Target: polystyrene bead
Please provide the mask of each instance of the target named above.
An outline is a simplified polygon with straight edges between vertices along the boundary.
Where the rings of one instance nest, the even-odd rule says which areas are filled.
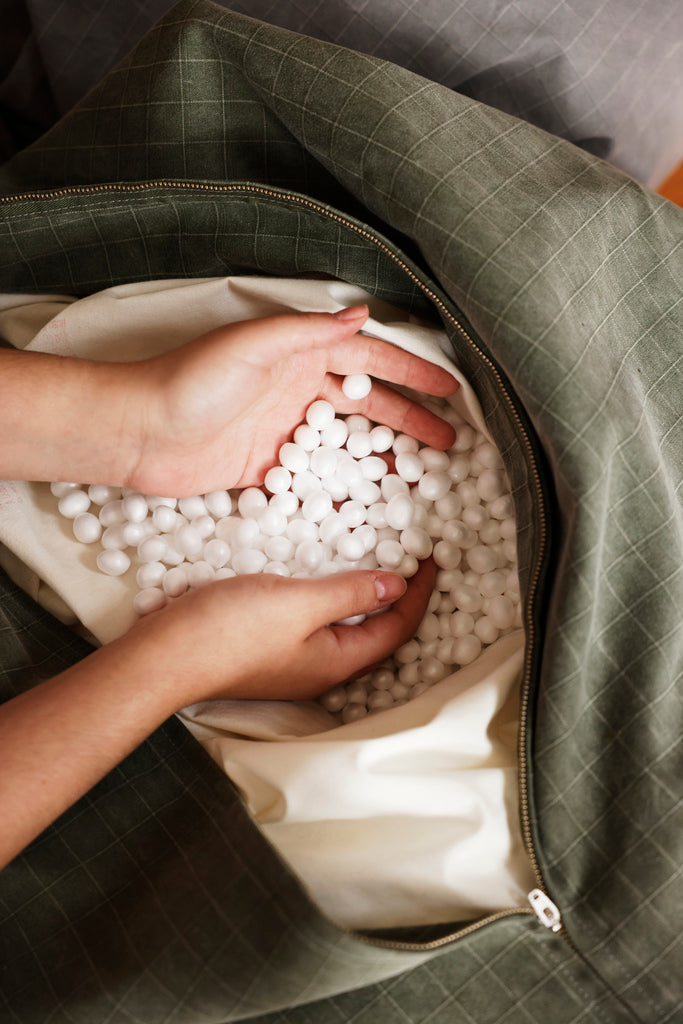
[[[320,432],[307,423],[299,425],[294,432],[293,437],[293,443],[301,447],[305,452],[310,453],[320,445]]]
[[[418,482],[418,490],[421,495],[428,500],[435,501],[445,496],[449,492],[451,485],[450,479],[446,473],[432,470],[428,470],[420,478]]]
[[[461,610],[457,610],[451,615],[450,622],[450,632],[454,638],[458,638],[469,635],[473,632],[475,620],[472,614]]]
[[[365,416],[359,413],[355,413],[346,417],[346,424],[349,435],[350,434],[357,431],[369,432],[371,428],[371,421]]]
[[[261,549],[247,548],[232,554],[232,567],[238,575],[255,574],[262,571],[267,561],[265,553]]]
[[[462,502],[458,495],[453,491],[449,491],[446,495],[436,500],[434,504],[434,510],[441,520],[445,522],[459,517],[462,510]]]
[[[365,704],[350,702],[343,707],[341,714],[343,724],[350,724],[363,718],[367,715],[367,708]]]
[[[454,641],[452,651],[455,663],[463,666],[471,663],[481,654],[482,644],[478,637],[471,634],[459,638]]]
[[[507,490],[505,475],[501,470],[489,469],[483,469],[477,480],[476,488],[479,496],[482,500],[490,502],[504,495]]]
[[[440,640],[435,651],[435,657],[443,664],[448,666],[455,663],[455,659],[453,656],[453,648],[454,638],[449,636]]]
[[[311,470],[304,470],[306,471],[294,473],[291,486],[292,491],[299,500],[303,501],[309,494],[322,489],[320,478],[315,475]]]
[[[287,526],[286,531],[286,536],[297,546],[306,541],[315,542],[319,537],[319,529],[317,524],[311,521],[300,518],[290,520]]]
[[[122,500],[121,508],[124,518],[130,522],[142,523],[147,517],[148,513],[148,507],[147,502],[143,495],[136,493],[125,496]]]
[[[291,472],[283,466],[276,466],[269,469],[265,476],[264,483],[265,488],[272,494],[277,494],[285,492],[289,490],[292,480]]]
[[[307,495],[302,504],[302,513],[304,518],[314,522],[319,523],[329,515],[333,510],[333,505],[331,496],[323,490],[319,490]]]
[[[274,494],[268,503],[271,508],[275,508],[289,519],[294,515],[299,507],[299,500],[296,495],[291,491],[286,491],[282,494]]]
[[[360,460],[360,468],[364,478],[373,481],[380,481],[388,472],[388,466],[385,460],[376,455],[368,455]]]
[[[161,608],[166,604],[166,596],[161,588],[151,587],[140,590],[135,596],[133,600],[133,609],[137,614],[142,616],[148,614]]]
[[[480,505],[472,505],[462,510],[461,519],[469,528],[478,532],[489,520],[488,512],[484,506]]]
[[[279,448],[279,459],[281,466],[285,468],[291,473],[303,472],[309,468],[310,459],[309,452],[303,445],[292,442],[286,442]],[[316,443],[313,447],[317,447]]]
[[[460,520],[451,520],[443,525],[442,530],[443,539],[464,549],[469,549],[475,546],[477,542],[477,536],[475,532],[468,527]]]
[[[348,491],[350,499],[360,501],[364,506],[368,507],[378,502],[381,497],[381,490],[376,482],[366,479],[362,479],[349,485]]]
[[[407,702],[410,697],[410,691],[411,689],[409,685],[398,680],[391,688],[390,692],[392,697],[394,700],[394,704]]]
[[[369,711],[378,711],[385,710],[391,707],[394,702],[393,697],[389,691],[374,690],[368,697],[367,706]]]
[[[400,664],[406,664],[417,660],[420,655],[420,645],[418,641],[413,638],[402,645],[395,651],[394,656],[395,660]]]
[[[347,453],[344,453],[345,457],[340,457],[337,464],[335,475],[349,488],[352,484],[360,482],[363,478],[362,471],[359,462]]]
[[[297,546],[295,556],[295,561],[302,569],[310,572],[314,572],[321,567],[324,561],[324,549],[322,543],[315,541],[305,541]]]
[[[500,569],[485,573],[480,577],[479,588],[483,596],[488,597],[494,597],[503,594],[506,588],[506,575]]]
[[[287,526],[287,517],[280,511],[276,508],[267,506],[257,512],[256,520],[261,533],[268,537],[283,535]]]
[[[150,535],[147,526],[147,520],[142,522],[127,522],[121,525],[122,536],[125,546],[130,547],[137,547],[141,541]]]
[[[516,541],[516,520],[511,517],[500,521],[500,534],[502,539],[505,540]]]
[[[363,540],[353,534],[346,534],[339,537],[337,544],[337,550],[343,559],[350,561],[356,561],[361,559],[366,552]]]
[[[419,696],[430,688],[430,684],[426,680],[419,679],[415,684],[411,686],[410,693],[410,699],[412,700]]]
[[[233,578],[237,575],[235,571],[230,567],[227,566],[222,568],[215,571],[215,579],[218,580]]]
[[[340,536],[348,532],[348,525],[338,511],[332,511],[320,522],[319,529],[320,539],[326,544],[334,545]]]
[[[175,510],[165,505],[160,505],[152,512],[152,521],[155,527],[162,532],[170,532],[175,529],[177,524],[183,521]],[[115,502],[104,506],[100,514],[100,518],[104,523],[103,514]]]
[[[207,507],[202,496],[197,495],[180,498],[178,501],[178,509],[181,514],[189,520],[207,513]]]
[[[330,426],[335,418],[335,412],[332,404],[322,399],[313,402],[306,411],[306,423],[315,430],[320,431]]]
[[[215,534],[216,522],[211,515],[203,515],[193,518],[190,524],[193,529],[195,529],[202,539],[205,540]]]
[[[401,494],[410,495],[410,489],[409,484],[395,473],[388,473],[380,480],[380,486],[382,497],[386,503],[397,494]]]
[[[387,569],[397,569],[403,560],[404,554],[403,548],[398,541],[392,540],[382,540],[377,544],[376,551],[377,560],[380,566]]]
[[[452,592],[456,586],[463,582],[463,574],[461,570],[457,569],[445,570],[441,569],[437,572],[436,579],[436,587],[441,592]],[[440,602],[440,598],[437,594],[437,606]]]
[[[438,682],[446,676],[447,672],[445,665],[435,657],[431,656],[423,659],[421,666],[421,676],[424,681],[430,684]]]
[[[344,625],[353,626],[362,624],[366,619],[366,615],[363,613],[337,620],[336,625]]]
[[[205,493],[203,497],[205,506],[209,513],[217,519],[230,515],[232,508],[232,499],[230,494],[224,490],[217,490]]]
[[[490,572],[497,567],[497,557],[490,547],[482,545],[475,545],[467,551],[467,560],[470,567],[474,572],[481,574]]]
[[[186,568],[181,565],[169,568],[164,577],[162,583],[162,587],[165,594],[169,597],[178,597],[186,592],[188,585],[188,580]]]
[[[480,505],[480,498],[475,485],[471,479],[467,479],[456,486],[456,492],[461,499],[464,508],[474,505]]]
[[[319,699],[322,706],[329,712],[334,714],[340,712],[346,706],[348,699],[344,686],[339,686],[327,691],[321,695]]]
[[[75,538],[82,543],[92,543],[100,539],[102,531],[102,526],[97,516],[87,512],[81,512],[73,520],[73,530]]]
[[[402,531],[410,527],[412,523],[414,512],[414,505],[412,499],[407,495],[399,493],[390,498],[387,504],[385,513],[388,525],[395,530]]]
[[[178,548],[186,557],[199,554],[203,546],[203,540],[197,531],[188,524],[180,526],[175,535],[175,543]]]
[[[459,565],[461,558],[461,550],[457,547],[444,540],[440,540],[434,545],[433,556],[435,562],[441,569],[454,569]]]
[[[176,509],[178,502],[176,498],[154,495],[145,495],[149,511],[152,512],[159,506],[165,506],[172,509]]]
[[[375,550],[377,542],[377,533],[374,527],[366,522],[353,530],[353,536],[361,539],[366,554]]]
[[[474,635],[484,644],[491,644],[498,638],[499,632],[498,628],[490,617],[483,615],[478,618],[475,622],[474,629]]]
[[[60,498],[67,494],[68,492],[76,489],[80,489],[80,484],[71,482],[61,481],[50,483],[50,490],[53,496]]]
[[[419,449],[419,444],[417,440],[409,435],[405,434],[396,435],[392,444],[392,449],[395,455],[407,453],[416,454]]]
[[[401,683],[411,687],[420,680],[419,662],[415,661],[400,666],[398,670],[398,679]]]
[[[90,500],[86,492],[78,488],[72,488],[60,497],[58,503],[58,509],[61,515],[70,519],[75,519],[75,517],[88,511],[90,504]]]
[[[424,473],[424,466],[418,454],[409,451],[405,451],[396,455],[395,463],[396,473],[405,481],[409,483],[417,482]]]
[[[97,566],[100,571],[107,575],[114,576],[120,576],[124,574],[130,566],[131,562],[130,558],[124,551],[116,549],[105,549],[100,552],[97,557]]]
[[[222,568],[230,560],[231,554],[231,550],[228,544],[224,541],[217,538],[213,538],[204,544],[203,553],[203,560],[213,569]]]
[[[256,546],[260,533],[260,529],[256,518],[246,518],[237,521],[231,531],[229,543],[234,550],[241,550],[250,549]]]
[[[515,617],[515,607],[510,598],[504,595],[497,595],[492,598],[488,607],[488,617],[498,629],[503,630],[510,628],[513,624]]]
[[[370,393],[372,386],[372,379],[366,374],[353,374],[345,376],[342,382],[342,390],[345,396],[352,400],[359,400],[364,398]]]
[[[146,562],[138,568],[136,575],[136,582],[139,588],[144,589],[159,586],[162,581],[167,569],[160,561]]]
[[[350,499],[341,505],[339,511],[346,524],[352,529],[359,526],[366,521],[366,508],[361,502]]]
[[[436,639],[439,634],[439,624],[435,615],[428,612],[423,618],[418,628],[416,636],[422,641],[427,642]]]
[[[346,449],[350,455],[359,460],[370,456],[373,450],[373,444],[369,432],[365,431],[355,431],[349,434],[346,443]]]
[[[101,544],[104,549],[109,550],[122,550],[128,546],[123,535],[123,526],[125,525],[120,523],[106,528],[101,535]]]
[[[276,535],[268,538],[264,546],[264,552],[270,561],[286,562],[294,557],[295,546],[291,540],[286,536],[282,535]]]
[[[262,570],[264,574],[276,575],[284,577],[288,577],[291,575],[290,570],[287,564],[281,561],[276,560],[272,560],[267,562]]]
[[[453,592],[453,596],[458,609],[467,612],[473,613],[479,611],[482,606],[482,596],[475,588],[469,585],[462,583],[455,588]]]
[[[452,482],[456,485],[466,480],[470,474],[470,466],[468,457],[463,454],[451,456],[449,463],[448,475]]]
[[[377,425],[370,430],[370,435],[373,446],[373,451],[377,453],[382,453],[390,450],[394,440],[394,432],[390,427],[383,425]]]
[[[255,518],[257,513],[268,505],[268,500],[265,494],[259,488],[253,487],[249,487],[241,491],[237,502],[239,514],[245,518]]]
[[[447,472],[450,462],[450,457],[448,453],[444,451],[430,447],[423,447],[418,453],[426,471]]]
[[[386,515],[386,502],[377,502],[368,507],[366,518],[368,523],[376,529],[380,529],[387,526]]]
[[[168,566],[176,566],[181,564],[185,559],[184,555],[175,545],[173,536],[168,534],[163,536],[166,542],[166,548],[162,556],[159,560]]]
[[[451,613],[455,611],[455,603],[450,593],[443,593],[436,609],[436,614]]]
[[[475,431],[469,424],[463,423],[457,428],[455,441],[451,449],[457,453],[468,451],[473,447],[476,435]]]
[[[310,470],[320,479],[335,475],[337,471],[339,454],[338,450],[324,445],[321,445],[312,452],[310,458]]]
[[[321,445],[327,446],[334,449],[338,449],[343,446],[348,436],[348,427],[345,421],[337,417],[331,424],[320,432],[320,437]]]
[[[103,485],[90,485],[88,488],[88,496],[93,504],[101,506],[110,501],[115,500],[120,498],[121,492],[120,488]]]
[[[510,494],[504,494],[490,501],[488,508],[491,518],[498,520],[505,520],[514,516],[514,505]]]
[[[186,567],[188,586],[195,588],[199,588],[208,584],[215,580],[215,570],[206,560],[200,560]]]

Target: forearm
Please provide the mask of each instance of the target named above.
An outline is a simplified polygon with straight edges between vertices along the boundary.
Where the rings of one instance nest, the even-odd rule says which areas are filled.
[[[154,671],[154,652],[129,637],[102,648],[58,676],[0,706],[0,819],[4,823],[0,835],[0,869],[57,817],[123,759],[184,702],[172,677]]]
[[[42,353],[0,350],[0,478],[42,481],[73,480],[78,482],[123,484],[139,458],[139,432],[144,406],[138,398],[134,371],[129,364],[100,363]]]

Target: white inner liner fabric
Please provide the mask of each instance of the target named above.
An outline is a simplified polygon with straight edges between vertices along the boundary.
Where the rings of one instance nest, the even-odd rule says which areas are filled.
[[[340,925],[352,928],[392,927],[471,919],[487,912],[524,905],[534,880],[519,830],[516,740],[524,639],[521,629],[494,642],[474,663],[455,672],[407,704],[341,726],[316,702],[237,701],[205,702],[184,710],[179,718],[238,787],[255,821],[303,882],[321,910]],[[366,301],[372,314],[363,330],[448,368],[462,383],[453,401],[460,415],[487,435],[475,395],[447,355],[450,348],[446,334],[343,282],[241,277],[159,281],[118,286],[80,300],[69,297],[0,295],[0,335],[17,348],[112,361],[138,360],[172,348],[222,324],[296,310],[332,311]],[[135,566],[123,577],[105,577],[95,566],[98,545],[81,545],[73,539],[70,522],[60,517],[48,484],[0,482],[0,563],[29,594],[67,623],[83,629],[100,644],[120,636],[134,622]]]

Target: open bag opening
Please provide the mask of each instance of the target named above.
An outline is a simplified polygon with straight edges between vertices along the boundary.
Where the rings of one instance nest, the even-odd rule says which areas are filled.
[[[357,929],[396,928],[472,920],[493,912],[522,906],[535,881],[519,828],[517,732],[525,634],[516,619],[465,665],[454,665],[423,692],[353,721],[343,722],[320,702],[211,701],[184,710],[180,719],[238,787],[256,823],[304,883],[318,907],[340,926]],[[86,298],[5,296],[0,314],[0,331],[14,346],[97,359],[140,359],[176,346],[220,324],[292,310],[334,310],[361,302],[368,302],[372,316],[363,330],[440,364],[458,376],[462,385],[452,400],[457,417],[483,439],[489,440],[476,396],[449,356],[450,346],[445,333],[344,282],[244,277],[160,281],[114,287]],[[0,535],[3,566],[32,597],[102,644],[122,634],[135,621],[136,563],[120,577],[102,575],[96,568],[97,545],[76,543],[69,521],[59,516],[50,485],[6,482],[0,488]]]

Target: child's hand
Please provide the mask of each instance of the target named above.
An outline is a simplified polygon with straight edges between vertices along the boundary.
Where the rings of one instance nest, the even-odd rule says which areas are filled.
[[[150,660],[149,673],[162,680],[171,703],[168,712],[205,699],[259,698],[264,699],[310,699],[381,661],[416,633],[434,587],[435,567],[431,559],[424,562],[407,586],[401,576],[381,571],[359,571],[315,579],[291,579],[265,574],[231,578],[188,593],[166,608],[141,619],[118,644],[129,647],[135,663],[139,653]],[[391,605],[386,611],[358,625],[329,625],[349,616],[376,611]]]
[[[341,386],[344,375],[362,372],[430,394],[447,397],[457,389],[457,382],[448,372],[388,343],[356,334],[368,317],[367,306],[348,311],[346,319],[330,314],[294,314],[244,322],[217,329],[174,351],[140,363],[130,364],[132,386],[145,413],[139,444],[139,458],[124,482],[141,491],[181,497],[214,489],[261,485],[268,469],[277,463],[278,449],[304,419],[307,406],[319,397],[331,401],[338,413],[359,412],[436,447],[449,447],[454,441],[453,427],[383,384],[375,382],[368,398],[354,401],[344,397]]]

